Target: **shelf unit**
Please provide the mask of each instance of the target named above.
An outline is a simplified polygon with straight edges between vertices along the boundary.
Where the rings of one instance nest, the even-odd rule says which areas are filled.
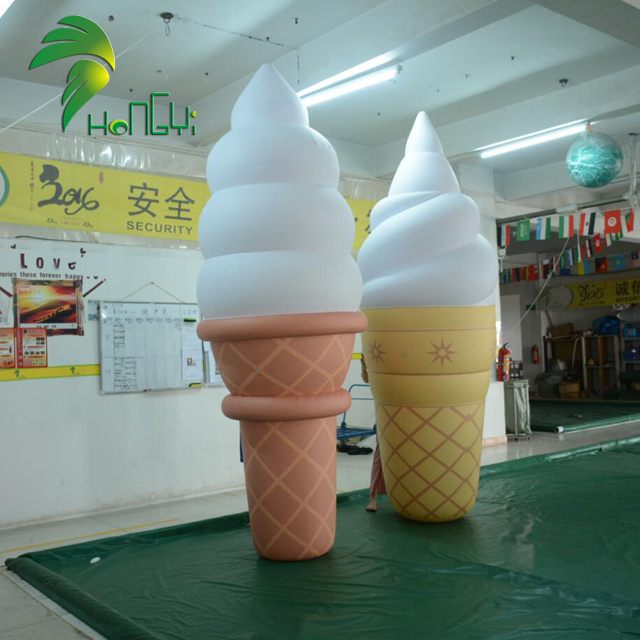
[[[620,388],[621,359],[620,338],[616,335],[582,335],[581,340],[583,379],[583,387],[589,395],[601,395],[613,386]],[[588,364],[591,359],[596,364]]]
[[[551,371],[553,362],[557,360],[561,360],[567,363],[568,369],[572,368],[570,363],[575,362],[574,372],[581,372],[583,390],[590,396],[599,396],[612,387],[621,388],[620,374],[624,371],[634,371],[640,373],[640,361],[629,361],[624,359],[624,351],[632,345],[640,351],[640,337],[624,337],[623,332],[624,323],[621,323],[621,330],[620,335],[586,335],[576,333],[564,336],[550,337],[544,337],[544,347],[543,351],[545,372]],[[588,364],[592,358],[594,363]]]
[[[621,349],[622,371],[640,372],[640,360],[626,360],[624,356],[625,351],[631,348],[635,348],[640,351],[640,336],[636,337],[626,337],[624,334],[625,325],[636,329],[640,323],[630,323],[622,321],[620,324],[620,337]]]
[[[545,372],[551,372],[554,360],[561,360],[567,363],[568,367],[570,368],[575,355],[577,365],[582,368],[582,362],[580,361],[581,351],[576,350],[575,343],[580,340],[579,334],[569,334],[571,335],[552,337],[544,337],[543,342],[544,346],[543,353],[544,362],[543,363]]]

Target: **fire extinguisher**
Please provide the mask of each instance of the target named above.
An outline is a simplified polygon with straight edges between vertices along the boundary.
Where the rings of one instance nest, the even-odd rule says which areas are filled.
[[[508,382],[509,378],[511,355],[511,351],[508,347],[508,343],[505,343],[500,349],[498,353],[497,376],[497,381]]]
[[[540,351],[538,346],[537,345],[533,345],[531,353],[532,361],[534,364],[538,364],[540,361]]]

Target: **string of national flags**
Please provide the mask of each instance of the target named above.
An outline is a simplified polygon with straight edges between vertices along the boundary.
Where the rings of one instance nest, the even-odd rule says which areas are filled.
[[[557,276],[589,275],[597,273],[607,273],[640,268],[640,252],[636,251],[626,254],[591,258],[578,251],[580,255],[576,256],[576,247],[551,258],[543,260],[535,264],[504,269],[500,273],[499,284],[506,284],[514,282],[531,281]]]
[[[609,246],[616,240],[626,233],[630,233],[634,230],[635,220],[634,210],[629,210],[623,217],[622,210],[604,211],[604,216],[598,216],[597,212],[559,215],[520,220],[515,224],[506,224],[498,226],[498,247],[507,247],[511,245],[513,235],[517,242],[527,241],[531,240],[532,233],[536,240],[545,240],[552,237],[552,220],[556,219],[558,238],[570,238],[575,235],[580,238],[591,237],[593,244],[592,251],[599,252],[605,246]]]
[[[533,281],[555,276],[586,275],[628,270],[640,267],[640,252],[601,257],[596,256],[626,234],[634,231],[635,221],[634,211],[630,209],[623,217],[622,210],[605,211],[603,217],[598,216],[596,212],[560,215],[556,217],[559,238],[578,237],[576,246],[564,250],[561,254],[527,266],[508,268],[500,271],[500,284],[524,281]],[[516,242],[530,240],[533,232],[537,241],[551,238],[552,226],[552,217],[541,217],[536,219],[522,220],[515,225]],[[498,230],[498,241],[501,247],[509,246],[514,225],[502,225]]]

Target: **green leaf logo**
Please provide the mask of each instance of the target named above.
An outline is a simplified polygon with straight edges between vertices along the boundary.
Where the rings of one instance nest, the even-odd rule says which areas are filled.
[[[39,51],[34,57],[29,67],[31,69],[74,55],[90,55],[98,57],[115,70],[115,58],[112,46],[107,36],[100,26],[85,17],[72,15],[62,19],[57,23],[74,28],[57,28],[48,33],[43,39],[42,43],[53,43]],[[62,118],[62,128],[64,132],[73,117],[83,105],[108,84],[110,77],[106,68],[95,60],[84,59],[74,64],[67,77],[67,86],[62,97],[62,104],[66,103]]]

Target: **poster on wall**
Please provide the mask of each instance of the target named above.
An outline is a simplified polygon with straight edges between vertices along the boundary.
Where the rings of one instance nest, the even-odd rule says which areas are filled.
[[[13,328],[0,328],[0,369],[15,369],[16,355],[15,332]]]
[[[43,328],[25,328],[17,330],[17,358],[18,368],[36,368],[47,367],[48,361],[47,336],[47,329]]]
[[[14,319],[16,328],[33,328],[44,327],[50,335],[67,334],[83,335],[82,290],[82,280],[32,280],[13,278]]]
[[[640,303],[640,278],[629,278],[623,279],[592,282],[564,285],[548,289],[540,300],[539,309],[544,310],[579,309],[603,307],[608,307],[616,305],[635,304]]]

